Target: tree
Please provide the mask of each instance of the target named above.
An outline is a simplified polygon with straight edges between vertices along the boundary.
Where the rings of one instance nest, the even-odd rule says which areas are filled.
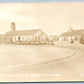
[[[73,44],[74,42],[74,41],[71,36],[71,40],[70,43]]]
[[[76,42],[78,39],[76,35],[75,40]]]
[[[82,35],[81,33],[80,42],[81,44],[82,42],[83,41],[84,41],[83,33]]]

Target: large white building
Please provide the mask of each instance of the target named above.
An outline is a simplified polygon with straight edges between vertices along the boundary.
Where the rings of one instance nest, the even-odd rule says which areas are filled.
[[[23,43],[30,43],[30,44],[38,42],[41,43],[43,42],[44,44],[48,39],[48,35],[40,29],[36,29],[26,30],[21,30],[17,31],[15,28],[15,24],[13,22],[11,26],[11,31],[6,32],[4,35],[4,42],[7,43],[20,43],[18,42]]]

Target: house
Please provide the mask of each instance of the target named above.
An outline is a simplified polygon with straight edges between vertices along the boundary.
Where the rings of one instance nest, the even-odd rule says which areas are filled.
[[[84,29],[79,29],[81,30],[74,30],[66,32],[64,32],[64,33],[60,35],[59,40],[62,41],[69,41],[73,40],[74,41],[78,41],[78,43],[81,37],[81,35],[84,35]]]
[[[59,39],[59,37],[55,35],[51,36],[51,39],[54,41],[58,41]]]
[[[33,29],[31,30],[26,30],[14,31],[10,31],[4,34],[4,39],[6,43],[14,43],[21,42],[19,43],[24,42],[28,42],[26,43],[31,42],[29,43],[36,42],[41,42],[39,41],[43,42],[41,41],[47,41],[48,36],[47,35],[46,33],[39,29]]]
[[[42,43],[46,43],[47,39],[48,39],[48,35],[40,29],[36,29],[26,30],[19,30],[17,31],[15,27],[15,23],[12,23],[11,26],[11,31],[6,32],[4,35],[4,43],[11,43],[18,44],[16,43],[26,44],[24,43],[29,44],[35,44]]]
[[[53,45],[57,42],[55,41],[59,41],[59,37],[55,35],[50,35],[48,38],[48,44],[51,44]]]

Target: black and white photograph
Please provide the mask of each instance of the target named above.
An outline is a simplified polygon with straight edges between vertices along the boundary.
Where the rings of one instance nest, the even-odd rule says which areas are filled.
[[[28,2],[24,2],[20,3],[0,3],[0,82],[61,82],[66,81],[64,82],[71,81],[84,81],[84,2],[34,2],[36,3]]]

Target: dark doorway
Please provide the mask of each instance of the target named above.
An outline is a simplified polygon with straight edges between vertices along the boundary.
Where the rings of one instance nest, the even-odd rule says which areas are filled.
[[[20,37],[18,37],[18,41],[20,41]]]

